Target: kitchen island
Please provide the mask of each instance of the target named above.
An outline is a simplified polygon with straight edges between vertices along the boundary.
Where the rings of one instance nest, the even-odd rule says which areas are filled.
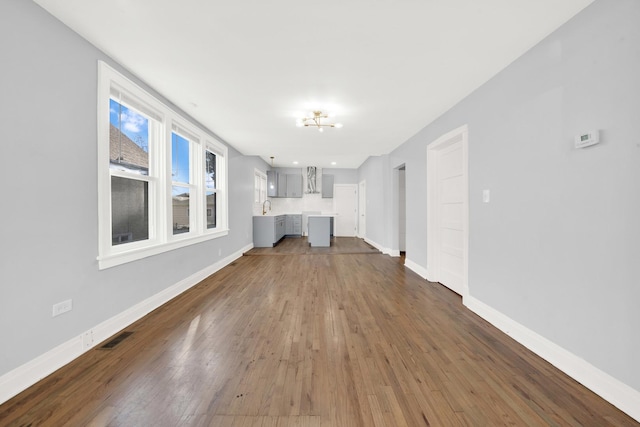
[[[330,247],[332,228],[332,220],[337,215],[325,214],[315,214],[311,215],[308,215],[308,241],[310,246],[315,247]]]

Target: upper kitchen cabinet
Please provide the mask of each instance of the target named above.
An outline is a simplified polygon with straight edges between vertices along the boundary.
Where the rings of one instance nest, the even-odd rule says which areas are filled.
[[[278,176],[279,174],[274,170],[269,170],[271,171],[267,171],[267,196],[270,197],[279,197],[278,194]]]
[[[287,197],[287,175],[282,173],[278,173],[277,193],[277,197],[281,197],[282,198]]]
[[[287,173],[282,170],[274,169],[267,172],[267,194],[269,197],[284,198],[303,198],[303,178],[301,173]]]
[[[286,197],[295,198],[302,198],[303,192],[303,180],[301,174],[286,174]]]
[[[322,177],[322,197],[325,198],[333,198],[334,176],[335,175],[327,175],[323,174]]]

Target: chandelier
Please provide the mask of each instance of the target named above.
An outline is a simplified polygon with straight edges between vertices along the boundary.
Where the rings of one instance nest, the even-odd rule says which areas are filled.
[[[296,126],[301,127],[316,127],[319,132],[323,132],[323,127],[341,128],[343,124],[339,123],[333,123],[327,120],[332,116],[320,111],[313,111],[312,116],[308,117],[301,118],[296,121]]]

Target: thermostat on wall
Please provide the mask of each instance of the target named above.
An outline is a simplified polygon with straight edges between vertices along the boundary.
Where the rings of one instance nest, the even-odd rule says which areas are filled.
[[[593,145],[599,143],[599,130],[595,130],[575,136],[575,148],[582,148]]]

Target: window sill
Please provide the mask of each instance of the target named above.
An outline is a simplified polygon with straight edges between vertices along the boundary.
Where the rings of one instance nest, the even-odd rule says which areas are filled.
[[[147,247],[135,249],[97,257],[99,270],[102,270],[162,253],[196,244],[228,235],[229,231],[227,228],[203,235],[195,236]]]

